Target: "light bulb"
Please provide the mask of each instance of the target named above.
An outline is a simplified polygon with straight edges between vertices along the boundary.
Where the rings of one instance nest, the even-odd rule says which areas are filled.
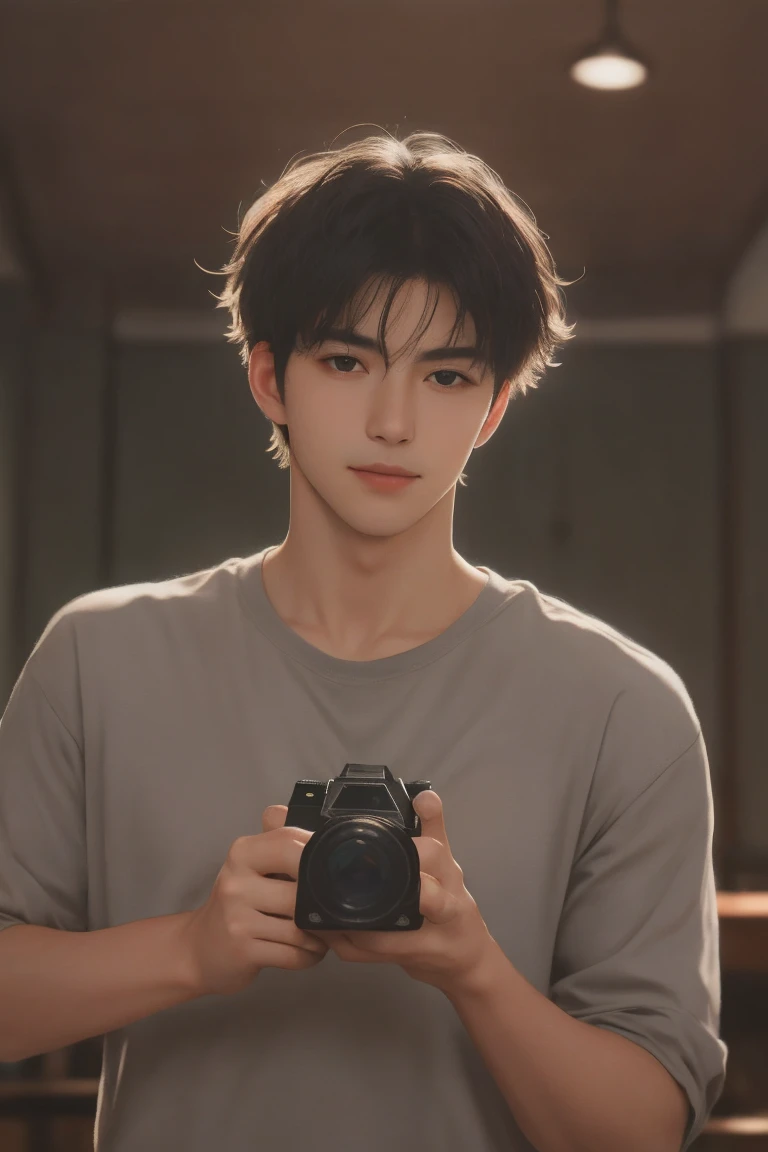
[[[616,90],[636,87],[644,83],[648,75],[648,69],[642,62],[622,53],[618,48],[607,48],[582,58],[571,66],[570,73],[575,81],[587,87],[604,90],[611,89]]]

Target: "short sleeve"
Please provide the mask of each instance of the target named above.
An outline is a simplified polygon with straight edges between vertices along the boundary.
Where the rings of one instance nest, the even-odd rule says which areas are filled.
[[[19,924],[31,924],[73,931],[87,930],[87,883],[83,758],[81,747],[44,691],[34,671],[35,660],[29,660],[17,681],[0,722],[0,930]]]
[[[663,715],[659,726],[648,716],[648,737],[644,739],[636,712],[625,729],[634,737],[622,743],[621,720],[606,744],[611,748],[592,787],[588,833],[574,863],[558,930],[550,991],[551,999],[575,1018],[620,1034],[648,1050],[683,1088],[689,1099],[689,1117],[681,1152],[685,1152],[700,1133],[724,1086],[728,1048],[719,1038],[720,996],[719,926],[711,849],[714,823],[709,766],[703,737],[697,723],[669,724]],[[644,762],[644,749],[658,748],[660,730],[674,731],[679,753],[656,766]],[[633,707],[624,700],[621,709],[628,715]],[[626,781],[640,780],[630,793]]]

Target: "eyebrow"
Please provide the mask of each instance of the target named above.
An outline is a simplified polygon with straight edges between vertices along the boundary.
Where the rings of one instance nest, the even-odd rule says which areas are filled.
[[[445,358],[473,360],[480,360],[480,349],[470,346],[447,346],[424,350],[416,359],[417,363],[432,362]],[[326,341],[335,340],[354,346],[382,353],[382,349],[377,340],[360,333],[353,329],[340,329],[334,328],[327,333]]]

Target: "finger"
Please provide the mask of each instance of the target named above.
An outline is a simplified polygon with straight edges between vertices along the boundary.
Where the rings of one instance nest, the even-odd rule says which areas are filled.
[[[448,848],[433,838],[415,837],[413,841],[419,856],[421,875],[427,874],[452,893],[456,894],[460,893],[464,885],[463,874],[457,863],[453,858]]]
[[[262,813],[262,831],[265,832],[284,826],[288,810],[287,806],[283,805],[272,805],[265,808]]]
[[[442,802],[438,794],[429,788],[417,794],[413,802],[413,807],[421,821],[421,836],[432,837],[449,848]]]
[[[444,887],[432,876],[422,873],[421,882],[419,911],[431,923],[438,925],[445,925],[455,918],[459,911],[460,905],[457,897],[450,892]]]
[[[356,931],[348,934],[339,930],[307,930],[310,935],[319,937],[324,945],[336,955],[340,960],[361,962],[367,957],[370,961],[370,954],[367,954],[360,938],[362,934]]]

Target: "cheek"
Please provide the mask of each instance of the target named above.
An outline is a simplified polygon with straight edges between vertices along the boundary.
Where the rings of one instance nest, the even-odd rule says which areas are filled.
[[[309,437],[321,429],[326,433],[332,433],[333,429],[355,421],[354,398],[342,388],[330,386],[328,382],[320,378],[300,382],[286,402],[286,412],[289,420],[295,424],[298,432]]]
[[[430,438],[443,446],[447,457],[461,458],[469,452],[474,444],[485,421],[485,408],[469,401],[471,399],[476,401],[475,397],[464,396],[452,398],[451,404],[446,397],[444,404],[435,406],[431,412],[425,414],[425,419],[428,423]]]
[[[336,457],[344,444],[344,425],[340,417],[341,406],[330,401],[330,398],[324,398],[322,389],[318,389],[313,395],[296,396],[293,406],[286,404],[286,411],[292,447],[299,459],[320,461],[327,458]],[[348,412],[345,418],[348,422],[349,416]]]
[[[446,472],[461,470],[471,454],[477,435],[471,420],[466,418],[462,421],[446,421],[433,428],[430,435],[433,457]]]

